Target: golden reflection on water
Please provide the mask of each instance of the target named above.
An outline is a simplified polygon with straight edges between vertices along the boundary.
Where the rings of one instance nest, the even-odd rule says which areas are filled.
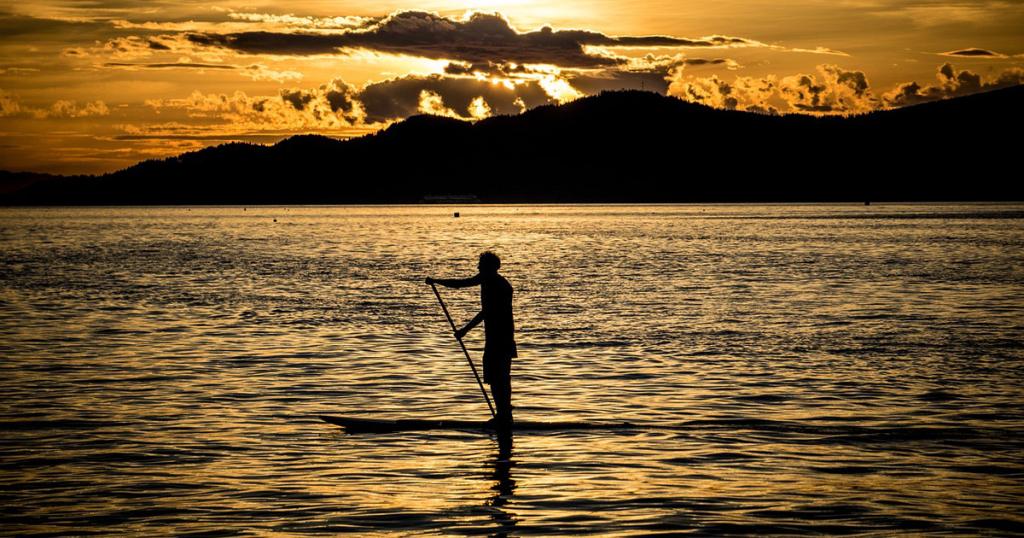
[[[593,532],[642,535],[676,531],[724,534],[918,532],[997,533],[1024,523],[1018,516],[1024,374],[1018,336],[1024,308],[1021,207],[992,205],[810,206],[556,206],[0,209],[0,324],[3,448],[4,528],[19,534],[97,530],[121,534],[179,533],[227,530],[289,535],[331,532],[556,534]],[[480,250],[491,248],[503,255],[503,272],[515,286],[519,355],[514,367],[513,396],[518,420],[632,421],[650,427],[622,431],[522,432],[509,451],[491,436],[459,431],[348,435],[316,419],[319,413],[380,418],[486,418],[485,405],[423,277],[468,275]],[[475,289],[444,295],[458,321],[466,321],[479,307]],[[469,350],[479,361],[482,335],[471,333]]]

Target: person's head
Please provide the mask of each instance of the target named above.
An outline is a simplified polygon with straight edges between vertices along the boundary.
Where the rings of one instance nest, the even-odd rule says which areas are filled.
[[[500,259],[497,255],[490,251],[486,251],[480,254],[479,259],[478,268],[481,273],[491,274],[497,272],[500,267],[501,263]]]

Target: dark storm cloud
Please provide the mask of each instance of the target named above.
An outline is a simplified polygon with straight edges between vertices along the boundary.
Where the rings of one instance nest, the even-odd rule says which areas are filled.
[[[347,49],[360,49],[438,59],[453,59],[471,63],[504,62],[552,64],[569,67],[591,67],[615,65],[624,62],[622,58],[586,51],[586,46],[621,47],[700,47],[750,45],[756,43],[741,38],[722,36],[694,39],[665,36],[630,36],[616,37],[586,30],[554,30],[549,27],[530,32],[521,33],[512,28],[506,19],[497,14],[474,13],[465,19],[453,19],[426,12],[406,11],[390,15],[357,29],[332,34],[314,33],[243,32],[230,34],[200,33],[189,34],[187,39],[199,45],[232,49],[241,53],[303,55],[342,53]]]
[[[990,50],[977,48],[969,48],[967,49],[956,50],[942,53],[940,54],[944,56],[963,57],[990,58],[1006,58],[1006,55],[1001,54]]]
[[[537,81],[523,81],[510,87],[471,78],[457,78],[435,75],[426,77],[414,76],[403,77],[371,84],[363,88],[356,97],[365,109],[367,123],[402,118],[419,113],[420,96],[423,91],[435,93],[441,97],[445,105],[460,114],[468,116],[471,101],[482,96],[494,114],[516,114],[525,109],[554,102]]]

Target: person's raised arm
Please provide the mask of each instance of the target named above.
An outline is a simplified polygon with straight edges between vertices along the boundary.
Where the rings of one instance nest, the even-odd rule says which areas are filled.
[[[480,285],[481,283],[481,278],[479,274],[470,278],[464,279],[434,279],[430,277],[425,278],[428,285],[436,283],[449,288],[462,288]]]

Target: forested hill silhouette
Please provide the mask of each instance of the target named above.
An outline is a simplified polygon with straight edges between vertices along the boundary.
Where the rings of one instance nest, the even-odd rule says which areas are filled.
[[[0,194],[0,201],[10,204],[345,203],[406,203],[441,194],[471,194],[486,202],[838,201],[893,200],[1020,200],[1021,195],[1017,133],[1024,118],[1024,85],[990,92],[853,117],[774,116],[714,109],[649,92],[629,91],[607,92],[559,106],[543,106],[515,116],[494,117],[474,123],[436,116],[414,116],[375,134],[346,141],[312,135],[294,136],[271,146],[231,143],[161,160],[148,161],[104,176],[50,177]],[[7,175],[4,184],[26,183],[25,176]]]

